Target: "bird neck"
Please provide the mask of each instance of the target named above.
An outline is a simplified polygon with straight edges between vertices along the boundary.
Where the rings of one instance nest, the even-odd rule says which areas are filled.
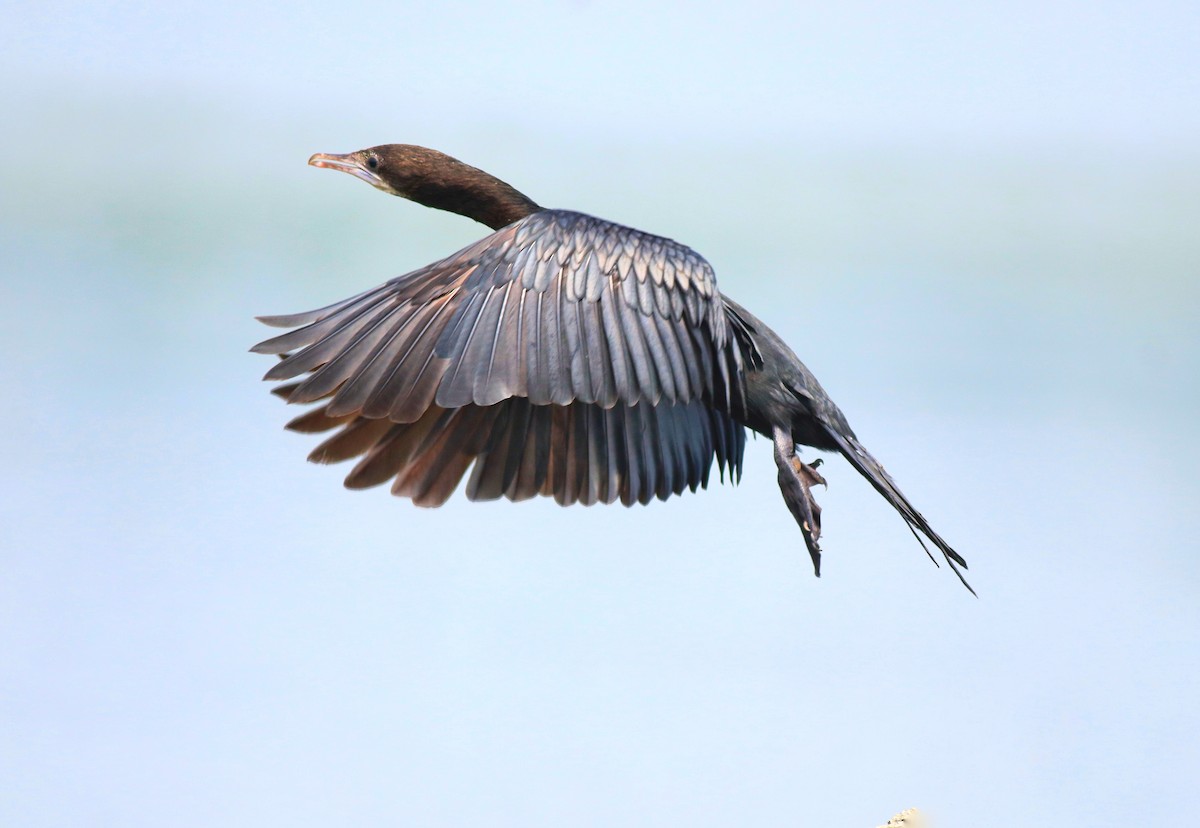
[[[460,162],[456,162],[431,172],[411,186],[404,196],[423,205],[460,214],[498,230],[541,209],[535,202],[506,183],[483,171]]]

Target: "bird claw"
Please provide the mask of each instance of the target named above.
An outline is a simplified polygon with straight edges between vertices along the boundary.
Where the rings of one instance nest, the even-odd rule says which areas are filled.
[[[817,458],[810,464],[806,464],[797,456],[791,457],[791,464],[793,468],[800,477],[807,482],[808,486],[820,485],[828,487],[827,481],[816,470],[823,462],[821,458]],[[811,501],[811,494],[809,498]],[[815,507],[815,500],[813,504]]]
[[[816,573],[819,578],[821,554],[818,542],[821,531],[820,515],[822,510],[811,494],[811,486],[818,484],[826,485],[825,480],[812,466],[805,464],[795,455],[794,447],[787,435],[777,436],[775,456],[779,473],[779,483],[785,502],[801,530]]]
[[[805,536],[806,544],[809,548],[810,554],[817,552],[817,560],[813,560],[819,576],[819,555],[820,549],[817,543],[821,533],[821,507],[812,496],[811,489],[812,483],[801,477],[801,486],[803,493],[804,519],[799,520],[802,531]],[[823,480],[818,481],[824,485]]]
[[[815,576],[820,577],[821,551],[818,541],[821,533],[821,508],[812,496],[808,482],[798,475],[796,479],[802,491],[801,497],[797,499],[784,498],[788,505],[801,529],[805,544],[813,564]]]

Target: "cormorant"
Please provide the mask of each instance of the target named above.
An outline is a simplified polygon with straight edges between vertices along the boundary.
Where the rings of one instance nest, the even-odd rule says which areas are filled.
[[[799,525],[817,576],[820,572],[820,509],[810,491],[822,476],[796,455],[796,444],[840,452],[898,512],[936,564],[921,534],[938,548],[961,581],[966,563],[930,526],[857,439],[844,416],[792,350],[762,322],[718,290],[712,268],[699,254],[677,242],[576,212],[541,207],[505,182],[445,154],[417,146],[391,144],[342,155],[313,154],[310,165],[349,173],[386,192],[474,219],[496,231],[457,253],[338,303],[307,313],[260,317],[266,325],[296,329],[254,346],[253,351],[282,356],[265,380],[302,379],[274,390],[289,402],[326,401],[287,424],[295,432],[337,431],[309,455],[316,463],[361,458],[345,480],[347,488],[364,488],[392,480],[392,492],[425,507],[441,505],[473,464],[466,492],[471,500],[552,496],[560,503],[644,503],[706,485],[714,458],[722,476],[740,477],[747,427],[771,439],[784,501]]]

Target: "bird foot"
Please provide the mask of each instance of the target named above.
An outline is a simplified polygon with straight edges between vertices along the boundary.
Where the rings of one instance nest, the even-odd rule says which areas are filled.
[[[807,482],[808,486],[819,485],[827,487],[827,481],[816,470],[823,462],[821,458],[814,459],[811,464],[806,464],[797,456],[791,457],[791,465],[798,475]],[[816,510],[819,514],[820,509],[816,507]],[[811,505],[816,506],[815,501]],[[811,493],[808,498],[811,500]]]
[[[812,496],[811,487],[817,484],[826,485],[824,478],[815,471],[816,461],[811,465],[803,463],[795,454],[790,440],[776,441],[775,459],[777,463],[779,484],[786,504],[801,529],[816,575],[820,576],[820,548],[818,542],[821,531],[821,508]]]
[[[816,544],[821,532],[821,508],[812,495],[811,486],[817,484],[826,485],[824,479],[805,464],[800,464],[805,471],[798,475],[804,499],[805,519],[801,521],[801,527],[806,535],[806,544],[811,536],[810,546],[819,549]]]

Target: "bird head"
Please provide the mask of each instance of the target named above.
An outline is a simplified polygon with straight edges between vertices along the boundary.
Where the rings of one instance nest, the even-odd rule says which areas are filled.
[[[336,169],[353,175],[383,191],[430,207],[460,214],[497,229],[541,209],[536,203],[507,184],[485,172],[438,151],[414,145],[385,144],[342,155],[318,153],[309,158],[309,164],[321,168]]]
[[[413,145],[399,144],[385,144],[346,154],[316,153],[307,162],[314,167],[339,170],[355,176],[388,193],[415,200],[418,188],[424,186],[451,170],[468,166],[453,158],[435,150]]]

